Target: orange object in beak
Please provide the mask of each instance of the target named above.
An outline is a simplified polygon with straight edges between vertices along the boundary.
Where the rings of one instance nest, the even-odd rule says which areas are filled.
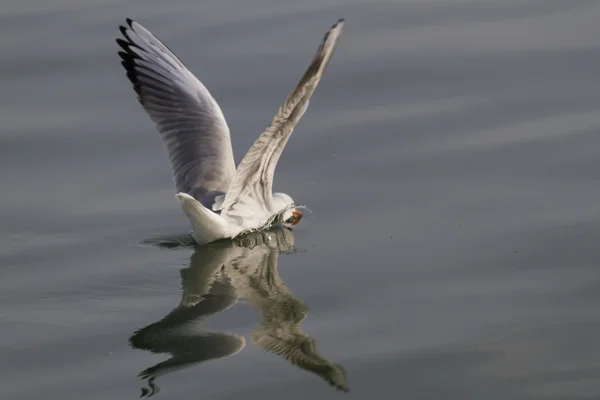
[[[299,221],[302,219],[303,213],[297,210],[294,210],[292,213],[293,217],[293,221],[291,225],[294,226],[299,223]]]

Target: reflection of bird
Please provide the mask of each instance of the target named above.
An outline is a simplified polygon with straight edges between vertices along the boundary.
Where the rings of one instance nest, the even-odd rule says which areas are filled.
[[[200,268],[195,271],[199,275],[191,277],[202,279],[187,280],[188,270],[181,270],[184,286],[184,292],[181,304],[159,321],[136,331],[130,339],[131,347],[147,350],[156,353],[169,353],[171,358],[154,366],[147,368],[138,375],[142,378],[147,379],[150,390],[142,388],[142,395],[151,396],[157,392],[157,388],[153,381],[158,377],[190,366],[205,361],[227,357],[240,351],[246,344],[245,338],[236,334],[215,332],[200,332],[187,329],[190,325],[208,316],[222,311],[234,305],[237,301],[236,293],[226,279],[218,279],[217,273],[222,266],[219,257],[222,253],[216,252],[216,258],[211,259],[210,248],[204,254],[208,256]],[[192,265],[195,260],[201,252],[196,252],[192,258]],[[186,282],[190,282],[190,287],[186,289]]]
[[[245,345],[245,338],[229,333],[200,332],[186,328],[199,319],[222,311],[234,305],[240,297],[245,298],[249,304],[257,308],[262,314],[261,324],[253,333],[253,342],[265,350],[281,356],[294,365],[317,374],[339,390],[347,390],[345,369],[319,355],[313,338],[302,332],[298,326],[307,314],[307,307],[293,295],[278,275],[277,264],[279,253],[293,251],[294,236],[291,230],[283,228],[275,230],[255,232],[232,241],[222,241],[196,248],[188,268],[181,270],[183,292],[180,304],[161,320],[137,331],[130,339],[132,347],[146,350],[156,353],[171,353],[171,358],[141,372],[140,376],[147,380],[151,390],[143,389],[143,395],[151,395],[157,392],[154,378],[202,362],[232,355],[240,351]]]
[[[298,223],[302,215],[289,195],[272,192],[273,175],[280,156],[292,132],[308,106],[309,100],[333,54],[343,26],[343,20],[339,20],[327,33],[310,65],[297,86],[286,100],[269,126],[259,137],[235,169],[229,129],[219,106],[206,88],[162,42],[137,22],[127,19],[127,26],[119,27],[124,38],[118,38],[117,42],[124,51],[119,52],[122,63],[144,109],[155,123],[168,150],[180,205],[192,224],[195,240],[201,244],[236,236],[242,232],[270,225],[276,219],[291,227]]]
[[[249,304],[260,310],[262,317],[261,325],[253,332],[253,342],[265,350],[281,356],[294,365],[301,368],[319,375],[330,384],[340,390],[347,391],[346,382],[346,371],[342,366],[331,362],[320,355],[317,350],[315,340],[310,336],[302,332],[299,325],[307,315],[307,307],[295,297],[279,276],[278,271],[278,252],[262,250],[260,262],[248,263],[245,258],[232,260],[225,268],[225,272],[235,287],[239,296],[245,298]],[[272,248],[282,248],[294,238],[290,230],[283,230],[281,235],[277,235],[273,241],[269,241]]]

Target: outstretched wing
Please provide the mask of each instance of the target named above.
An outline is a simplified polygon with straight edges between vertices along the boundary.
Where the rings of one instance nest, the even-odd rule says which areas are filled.
[[[119,52],[122,63],[144,109],[156,124],[168,152],[177,191],[187,193],[199,200],[208,191],[214,190],[225,192],[230,184],[235,174],[235,166],[228,127],[220,108],[207,89],[163,43],[137,22],[127,19],[127,26],[119,26],[123,37],[115,40],[123,50]]]
[[[237,215],[235,209],[240,208],[263,206],[270,212],[279,211],[274,209],[272,190],[273,176],[279,158],[294,128],[307,108],[310,98],[317,86],[325,69],[333,54],[343,26],[343,19],[340,19],[326,34],[310,65],[297,86],[281,107],[270,125],[258,138],[244,157],[237,169],[235,177],[225,196],[221,205],[222,215]]]

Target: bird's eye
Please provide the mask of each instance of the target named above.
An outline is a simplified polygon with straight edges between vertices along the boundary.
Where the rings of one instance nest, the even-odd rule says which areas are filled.
[[[284,223],[293,224],[296,218],[294,218],[296,217],[292,215],[291,217],[284,221],[286,222]]]

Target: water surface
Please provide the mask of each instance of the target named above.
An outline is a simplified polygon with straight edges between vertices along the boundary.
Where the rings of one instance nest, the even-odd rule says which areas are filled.
[[[595,399],[600,397],[599,305],[600,175],[600,37],[598,1],[448,0],[391,1],[311,0],[299,2],[211,0],[138,1],[10,0],[0,8],[0,121],[0,299],[1,399],[134,398],[152,393],[147,372],[156,372],[154,398],[275,399],[337,398],[416,399]],[[269,267],[253,287],[240,272],[237,284],[214,285],[191,266],[198,250],[188,246],[168,248],[143,243],[151,238],[185,236],[188,225],[176,202],[168,162],[155,129],[139,105],[119,63],[115,38],[126,16],[137,19],[167,43],[216,96],[231,127],[235,158],[238,162],[299,79],[327,28],[341,16],[347,21],[338,50],[278,165],[274,187],[313,209],[293,232],[293,252],[255,247],[260,257],[277,257],[276,276]],[[308,355],[333,376],[302,368],[255,340],[269,305],[275,307],[274,324],[300,335]],[[188,292],[202,298],[215,291],[203,305],[164,330],[159,324],[180,308]],[[250,289],[263,281],[284,289],[293,312],[287,316],[268,289],[253,305]],[[243,254],[238,263],[266,268],[241,246],[221,250]],[[165,337],[158,341],[138,335],[153,326]],[[328,384],[342,378],[348,394]],[[173,361],[181,369],[151,369]],[[181,345],[191,347],[181,360]]]

